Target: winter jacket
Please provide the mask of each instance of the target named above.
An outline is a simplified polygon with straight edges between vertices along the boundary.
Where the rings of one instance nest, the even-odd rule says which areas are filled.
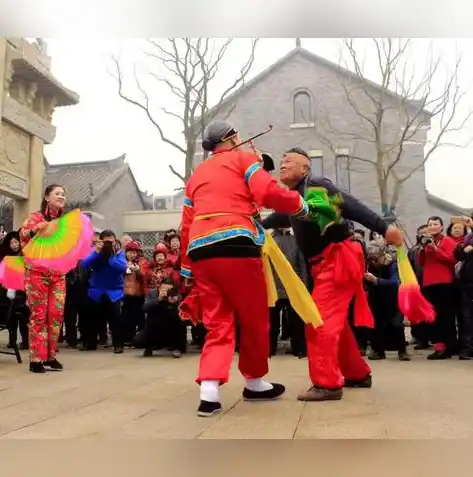
[[[423,287],[439,284],[448,284],[454,282],[454,267],[457,261],[454,255],[456,246],[456,242],[450,237],[439,234],[434,240],[436,247],[426,246],[422,248],[419,254],[419,264],[424,267],[423,282]]]
[[[378,267],[369,266],[368,271],[377,277],[376,282],[367,282],[368,298],[369,304],[374,317],[378,322],[381,318],[386,323],[395,324],[394,321],[398,314],[398,306],[397,302],[398,290],[400,282],[398,271],[398,266],[396,261],[392,261],[389,265],[385,265]]]
[[[459,273],[459,278],[461,285],[466,286],[473,286],[473,251],[469,253],[465,253],[464,248],[469,245],[468,237],[465,242],[458,245],[455,250],[455,258],[461,263],[461,267]]]
[[[298,249],[295,237],[289,233],[276,232],[274,235],[274,239],[277,244],[285,256],[292,266],[297,275],[300,277],[303,283],[307,285],[308,272],[307,265],[299,249]],[[274,271],[274,275],[279,299],[287,299],[287,293],[281,281]]]
[[[104,295],[109,297],[112,303],[122,299],[124,295],[124,277],[127,267],[125,253],[120,251],[108,258],[94,250],[81,262],[83,266],[91,269],[91,276],[89,282],[90,285],[88,294],[91,299],[98,302],[102,299]]]
[[[147,264],[145,259],[140,258],[137,263],[130,264],[129,262],[127,265],[127,269],[124,280],[124,296],[134,296],[141,297],[146,294],[146,288],[145,283],[147,275]],[[136,270],[135,267],[139,267]]]

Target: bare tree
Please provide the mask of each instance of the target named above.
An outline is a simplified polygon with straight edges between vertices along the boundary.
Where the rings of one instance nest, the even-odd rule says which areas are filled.
[[[431,42],[426,67],[422,72],[422,65],[413,63],[410,53],[413,45],[411,40],[391,39],[373,39],[373,49],[375,53],[379,85],[365,78],[362,55],[352,39],[345,39],[342,46],[340,66],[353,72],[352,81],[346,81],[346,77],[339,76],[339,82],[346,100],[349,115],[355,118],[349,127],[341,128],[327,107],[321,103],[317,112],[318,117],[313,126],[317,138],[335,154],[337,148],[350,145],[350,169],[358,162],[367,165],[368,172],[374,168],[382,211],[386,215],[393,215],[396,207],[403,184],[422,168],[435,151],[443,146],[461,145],[449,143],[450,134],[462,130],[472,115],[472,110],[462,115],[458,107],[465,93],[461,89],[459,83],[459,70],[462,55],[457,55],[453,68],[442,78],[440,57],[435,57]],[[424,145],[424,155],[414,161],[406,161],[406,146],[413,143]],[[439,129],[427,140],[427,133],[434,119]],[[443,87],[437,88],[439,82]]]
[[[235,79],[223,89],[218,100],[214,105],[209,104],[209,90],[217,88],[215,80],[218,76],[225,58],[229,53],[229,48],[235,39],[230,38],[223,41],[206,38],[169,38],[165,40],[146,39],[146,45],[142,50],[146,71],[139,73],[139,63],[133,64],[135,91],[126,93],[124,85],[124,70],[118,58],[113,58],[116,69],[119,96],[127,102],[141,109],[158,132],[160,138],[185,156],[185,169],[183,175],[170,165],[171,172],[185,183],[192,172],[197,143],[206,125],[212,120],[222,104],[229,96],[243,85],[253,66],[258,39],[251,40],[249,53],[244,64],[236,67]],[[145,85],[146,79],[151,86],[154,82],[165,85],[170,95],[175,98],[176,108],[169,110],[159,105],[159,101]],[[177,120],[183,125],[184,145],[172,139],[166,131],[165,121],[158,119],[158,111]]]

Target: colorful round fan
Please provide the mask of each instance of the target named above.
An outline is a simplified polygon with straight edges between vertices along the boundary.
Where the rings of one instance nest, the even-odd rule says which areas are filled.
[[[0,265],[0,282],[4,288],[8,289],[19,290],[24,290],[25,286],[24,287],[25,273],[24,258],[20,256],[6,256],[2,261]]]
[[[81,259],[85,257],[90,250],[93,233],[91,222],[78,208],[49,223],[45,231],[35,236],[23,250],[24,257],[34,265],[45,267],[60,273],[66,273],[73,269]]]

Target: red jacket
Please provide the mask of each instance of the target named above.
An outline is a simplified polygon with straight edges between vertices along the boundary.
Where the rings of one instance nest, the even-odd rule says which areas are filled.
[[[453,283],[454,279],[454,268],[456,261],[454,254],[456,246],[455,240],[450,237],[439,234],[434,241],[437,248],[427,246],[421,249],[419,255],[419,265],[424,268],[423,277],[423,286]]]
[[[218,152],[198,166],[186,185],[181,230],[181,254],[182,260],[181,275],[187,278],[192,276],[190,261],[187,255],[189,251],[235,237],[249,237],[258,245],[264,244],[264,231],[255,221],[255,203],[260,207],[302,217],[306,216],[308,212],[307,205],[298,192],[285,189],[279,186],[276,180],[262,168],[262,164],[257,155],[248,152],[235,150]],[[198,217],[213,214],[222,214],[202,220]]]

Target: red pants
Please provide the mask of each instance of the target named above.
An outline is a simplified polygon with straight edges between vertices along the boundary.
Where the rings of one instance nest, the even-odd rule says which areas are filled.
[[[64,275],[51,274],[46,270],[34,270],[27,268],[25,278],[25,288],[28,306],[30,310],[29,331],[29,340],[30,360],[34,362],[42,361],[46,361],[54,358],[56,353],[58,338],[62,325],[65,300],[65,279]]]
[[[192,268],[202,305],[202,319],[207,332],[200,361],[199,372],[196,382],[199,383],[204,380],[219,380],[222,385],[228,381],[230,369],[235,350],[235,317],[237,317],[240,329],[239,370],[246,379],[263,377],[268,371],[269,341],[269,311],[266,284],[261,260],[254,258],[213,258],[192,263]]]
[[[340,243],[331,245],[324,253],[318,262],[312,266],[312,274],[314,281],[314,288],[312,295],[318,307],[324,321],[324,326],[315,329],[310,325],[306,326],[307,349],[309,365],[309,373],[313,385],[329,389],[337,389],[343,387],[345,378],[352,380],[361,380],[367,377],[372,371],[361,355],[355,338],[348,322],[349,305],[356,295],[361,290],[364,271],[364,259],[363,252],[359,244],[349,241]]]

